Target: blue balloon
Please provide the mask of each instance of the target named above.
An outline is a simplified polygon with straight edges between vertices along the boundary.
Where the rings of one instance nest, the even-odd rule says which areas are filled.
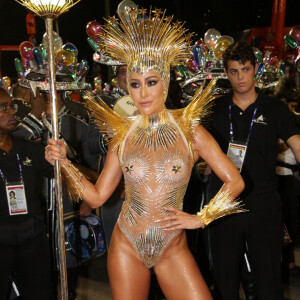
[[[41,50],[37,47],[36,46],[33,50],[33,56],[35,61],[38,66],[42,66],[43,64],[43,58]]]
[[[202,67],[205,63],[205,59],[201,46],[196,44],[197,45],[193,46],[192,51],[193,56],[196,63],[198,67]]]
[[[262,64],[259,64],[258,69],[256,75],[262,76],[261,75],[263,74],[264,68],[264,64],[260,63]]]
[[[81,72],[81,71],[85,69],[86,67],[87,65],[88,67],[88,61],[87,60],[83,60],[80,62],[79,69],[80,74]]]
[[[76,54],[77,57],[78,53],[78,50],[76,46],[74,44],[70,43],[67,43],[63,45],[62,48],[62,49],[67,50]]]

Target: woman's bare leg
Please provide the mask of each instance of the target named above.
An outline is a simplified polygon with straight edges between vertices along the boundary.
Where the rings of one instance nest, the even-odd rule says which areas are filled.
[[[150,271],[140,260],[136,251],[116,224],[112,237],[108,253],[108,260],[107,264],[111,290],[113,299],[116,300],[147,300],[150,287]]]
[[[208,288],[192,255],[188,248],[186,240],[185,233],[177,237],[168,245],[159,261],[154,268],[159,284],[167,299],[170,300],[180,300],[184,299],[189,300],[212,300],[212,297]]]

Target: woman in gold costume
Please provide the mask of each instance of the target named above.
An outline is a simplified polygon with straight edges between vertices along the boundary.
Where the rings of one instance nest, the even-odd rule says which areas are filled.
[[[188,248],[184,229],[202,228],[215,219],[230,213],[240,212],[239,203],[233,200],[243,189],[244,183],[237,169],[221,150],[213,138],[198,122],[206,115],[209,104],[213,97],[213,83],[204,90],[197,91],[190,105],[183,110],[167,111],[164,105],[168,90],[170,66],[182,63],[188,56],[188,45],[190,36],[186,35],[186,31],[179,22],[172,23],[172,19],[159,10],[151,11],[146,15],[146,10],[133,8],[125,13],[119,12],[120,22],[114,16],[108,20],[102,38],[102,46],[110,56],[124,62],[128,67],[127,79],[130,96],[140,114],[130,118],[123,118],[115,113],[99,98],[100,104],[93,100],[91,95],[87,96],[88,105],[101,131],[106,133],[109,138],[110,146],[104,168],[95,186],[89,182],[65,157],[65,148],[62,142],[50,140],[45,152],[46,159],[52,164],[59,159],[65,179],[77,194],[93,208],[101,206],[111,195],[124,174],[126,198],[116,226],[113,233],[108,255],[108,270],[113,299],[147,299],[150,285],[150,267],[154,268],[159,284],[167,299],[212,299],[208,289],[193,257]],[[198,215],[192,215],[182,212],[183,197],[185,193],[193,165],[200,157],[207,162],[224,183],[221,190]]]

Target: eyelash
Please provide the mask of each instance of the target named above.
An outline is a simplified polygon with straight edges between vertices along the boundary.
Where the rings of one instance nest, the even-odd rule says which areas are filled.
[[[138,88],[139,86],[139,84],[134,82],[129,84],[131,85],[130,86],[133,88]]]
[[[152,80],[146,83],[148,87],[150,87],[156,85],[158,81],[154,80]],[[135,82],[134,82],[129,85],[133,88],[139,88],[140,86],[141,85]]]

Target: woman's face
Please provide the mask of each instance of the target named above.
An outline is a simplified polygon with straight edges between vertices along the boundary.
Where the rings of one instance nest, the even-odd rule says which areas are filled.
[[[164,109],[165,105],[163,89],[163,82],[161,78],[160,74],[155,71],[150,71],[143,74],[134,73],[130,73],[129,78],[129,93],[132,98],[137,109],[143,114],[147,115],[156,114],[160,112]]]
[[[9,132],[15,130],[16,127],[15,110],[14,111],[12,100],[8,93],[5,93],[7,92],[1,90],[0,93],[0,133],[4,133]]]

